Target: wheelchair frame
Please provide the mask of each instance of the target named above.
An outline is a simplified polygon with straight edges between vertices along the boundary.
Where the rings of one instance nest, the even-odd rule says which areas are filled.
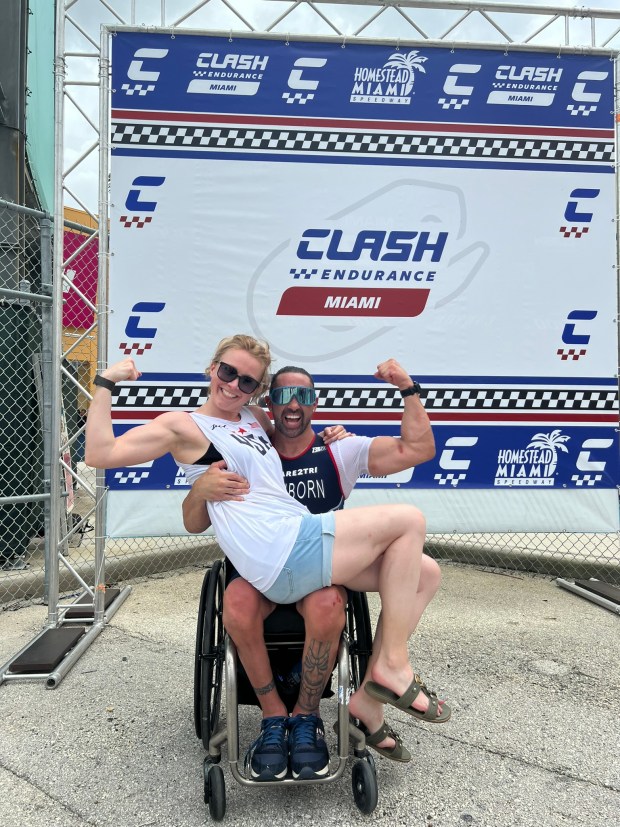
[[[229,768],[233,777],[242,786],[266,788],[288,785],[321,784],[335,782],[343,775],[349,753],[349,739],[353,740],[355,760],[352,769],[352,788],[355,803],[362,812],[369,814],[375,809],[378,798],[375,761],[366,748],[364,733],[349,721],[348,703],[351,692],[358,687],[365,672],[371,650],[372,637],[366,595],[352,594],[347,605],[347,622],[340,642],[336,663],[338,681],[337,694],[337,729],[338,745],[336,766],[330,759],[330,773],[327,777],[312,779],[285,779],[267,782],[255,781],[244,774],[239,752],[238,699],[238,660],[235,644],[225,632],[222,621],[223,599],[225,588],[225,563],[219,559],[206,571],[201,591],[197,627],[194,672],[194,717],[196,734],[209,754],[204,760],[204,798],[212,818],[218,821],[224,817],[226,805],[224,772],[220,766],[222,744],[227,744]],[[303,640],[286,640],[266,634],[267,646],[272,652],[283,646],[303,646]],[[219,718],[223,677],[226,685],[226,726],[219,728]]]

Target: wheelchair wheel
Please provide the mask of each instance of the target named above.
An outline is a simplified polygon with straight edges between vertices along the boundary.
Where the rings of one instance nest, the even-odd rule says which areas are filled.
[[[218,560],[214,562],[210,569],[206,572],[201,593],[197,626],[194,673],[194,718],[196,735],[201,739],[206,750],[210,739],[218,724],[220,711],[223,673],[223,646],[224,632],[222,620],[222,607],[225,584],[223,562]]]
[[[347,627],[349,638],[350,682],[352,690],[358,689],[365,674],[372,651],[372,630],[366,594],[361,592],[351,592],[347,606]]]
[[[208,805],[210,814],[213,820],[219,821],[224,818],[226,807],[225,783],[223,770],[219,766],[211,764],[205,759],[204,768],[204,800]]]
[[[364,760],[360,760],[353,763],[352,774],[352,787],[354,800],[358,808],[365,814],[369,814],[373,812],[376,807],[378,800],[378,790],[376,777],[370,764]]]

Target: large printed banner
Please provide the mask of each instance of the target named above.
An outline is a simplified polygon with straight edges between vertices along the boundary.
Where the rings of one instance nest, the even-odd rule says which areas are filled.
[[[109,361],[132,354],[143,374],[139,383],[119,388],[113,414],[117,432],[175,408],[193,409],[206,398],[204,371],[221,336],[244,331],[270,341],[278,367],[295,363],[314,373],[321,395],[316,424],[341,422],[361,434],[398,434],[402,410],[400,394],[372,378],[377,363],[394,355],[422,385],[438,448],[435,460],[391,478],[360,480],[351,501],[411,500],[426,510],[430,531],[615,531],[618,527],[618,427],[615,210],[613,61],[604,57],[368,44],[118,31],[112,39]],[[181,534],[180,504],[187,484],[169,456],[147,466],[108,471],[110,535]]]

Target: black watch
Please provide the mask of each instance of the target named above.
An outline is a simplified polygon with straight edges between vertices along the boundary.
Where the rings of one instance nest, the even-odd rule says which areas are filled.
[[[420,395],[421,391],[421,387],[419,383],[413,380],[413,384],[409,387],[405,389],[400,391],[401,396],[404,398],[415,395]]]

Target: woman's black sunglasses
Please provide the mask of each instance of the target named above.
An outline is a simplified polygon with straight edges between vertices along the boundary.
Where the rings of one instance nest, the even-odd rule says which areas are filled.
[[[217,375],[220,380],[224,382],[229,383],[233,381],[237,378],[239,390],[248,395],[253,393],[262,382],[248,375],[242,375],[232,366],[220,360],[217,371]]]

